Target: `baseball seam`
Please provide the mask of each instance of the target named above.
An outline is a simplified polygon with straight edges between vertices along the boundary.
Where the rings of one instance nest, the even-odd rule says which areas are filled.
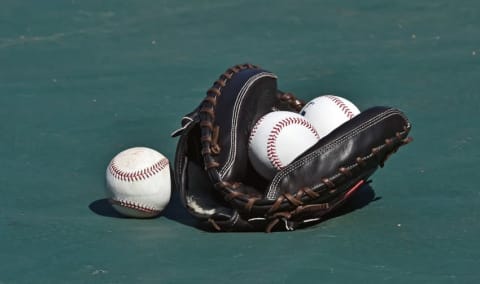
[[[249,141],[249,145],[250,145],[253,139],[253,138],[258,130],[259,127],[262,121],[264,120],[265,116],[262,116],[257,122],[254,126],[250,134]]]
[[[319,135],[313,126],[307,121],[305,119],[289,117],[281,120],[276,123],[269,135],[267,142],[267,154],[268,158],[271,163],[277,170],[281,170],[283,166],[284,166],[279,157],[276,147],[276,142],[283,128],[284,128],[290,125],[295,124],[303,126],[310,130],[316,137],[318,139],[320,139]]]
[[[160,212],[161,211],[154,208],[145,206],[145,205],[138,204],[131,201],[125,200],[120,200],[112,199],[110,200],[113,204],[128,208],[140,211],[147,213],[151,213],[156,214]]]
[[[326,97],[336,104],[346,116],[350,119],[354,116],[354,112],[349,108],[347,104],[345,104],[342,100],[335,96],[329,95],[326,96]]]
[[[125,171],[120,169],[116,163],[114,159],[110,165],[109,170],[113,177],[119,180],[127,182],[131,182],[143,180],[147,179],[160,172],[169,165],[168,159],[163,158],[151,166],[146,168],[131,172]]]

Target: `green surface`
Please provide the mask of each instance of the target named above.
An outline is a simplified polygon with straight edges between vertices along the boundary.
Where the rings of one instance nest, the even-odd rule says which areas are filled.
[[[2,0],[0,15],[0,283],[357,283],[478,283],[480,259],[480,194],[475,180],[478,176],[479,153],[478,109],[480,105],[480,1],[352,1],[24,1]],[[102,208],[105,169],[111,158],[121,150],[134,146],[147,146],[159,150],[172,160],[177,142],[168,135],[178,127],[180,118],[198,104],[213,81],[229,66],[245,62],[257,64],[279,75],[279,87],[307,100],[321,94],[332,93],[349,98],[362,109],[377,105],[389,105],[403,109],[412,121],[414,142],[398,152],[373,178],[372,187],[380,199],[363,208],[308,229],[287,233],[212,234],[195,229],[175,198],[163,217],[150,220],[123,219]]]

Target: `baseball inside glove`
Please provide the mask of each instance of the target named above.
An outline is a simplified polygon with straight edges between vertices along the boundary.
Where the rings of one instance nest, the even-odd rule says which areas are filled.
[[[179,137],[174,167],[174,180],[183,202],[189,212],[208,228],[220,231],[253,231],[292,230],[298,227],[321,221],[324,216],[336,209],[367,181],[370,176],[401,146],[409,142],[408,134],[411,126],[405,115],[399,110],[389,107],[374,107],[362,112],[330,133],[278,172],[272,180],[266,180],[255,172],[248,157],[248,141],[251,130],[259,118],[269,112],[280,110],[298,112],[305,104],[292,95],[278,90],[274,74],[250,64],[232,66],[216,80],[198,107],[182,119],[182,127],[171,135]]]

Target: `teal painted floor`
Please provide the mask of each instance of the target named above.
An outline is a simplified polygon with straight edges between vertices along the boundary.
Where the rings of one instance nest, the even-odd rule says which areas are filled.
[[[214,282],[253,283],[479,283],[480,194],[476,180],[480,155],[476,144],[480,139],[477,121],[480,102],[480,2],[476,1],[284,1],[77,1],[21,1],[3,0],[0,15],[0,283],[210,283]],[[375,201],[362,208],[307,229],[288,233],[213,234],[198,230],[175,197],[162,217],[149,220],[123,219],[103,206],[105,170],[111,158],[126,147],[141,146],[154,148],[173,160],[177,140],[169,136],[178,127],[182,116],[196,107],[213,81],[229,66],[245,62],[257,64],[279,75],[279,88],[307,100],[328,92],[345,97],[362,109],[378,105],[394,106],[404,111],[411,120],[413,143],[399,150],[373,178],[371,186],[377,197]]]

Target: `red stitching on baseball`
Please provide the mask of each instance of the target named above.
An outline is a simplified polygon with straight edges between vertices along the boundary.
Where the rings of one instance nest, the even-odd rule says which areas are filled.
[[[350,120],[354,115],[354,112],[340,99],[334,96],[328,95],[326,97],[333,101],[344,113]]]
[[[129,172],[119,169],[114,160],[111,163],[109,170],[112,175],[117,179],[128,182],[138,181],[146,179],[158,173],[164,169],[169,163],[167,159],[163,158],[156,163],[151,166],[144,169],[138,170],[133,172]]]
[[[289,117],[279,121],[273,128],[268,138],[267,147],[267,155],[272,164],[277,170],[281,170],[284,166],[280,160],[276,148],[276,141],[279,135],[283,128],[290,125],[295,124],[302,125],[308,129],[315,135],[317,139],[320,139],[319,135],[315,129],[307,120],[300,118],[295,118]]]
[[[265,116],[262,116],[256,123],[253,128],[250,135],[249,140],[249,145],[251,144],[252,140],[256,133],[259,127],[260,123],[264,120]]]
[[[160,210],[157,210],[153,208],[146,207],[142,205],[134,203],[130,201],[123,200],[119,200],[111,199],[111,201],[112,203],[120,206],[125,207],[136,210],[148,213],[152,213],[156,214],[160,212]]]

